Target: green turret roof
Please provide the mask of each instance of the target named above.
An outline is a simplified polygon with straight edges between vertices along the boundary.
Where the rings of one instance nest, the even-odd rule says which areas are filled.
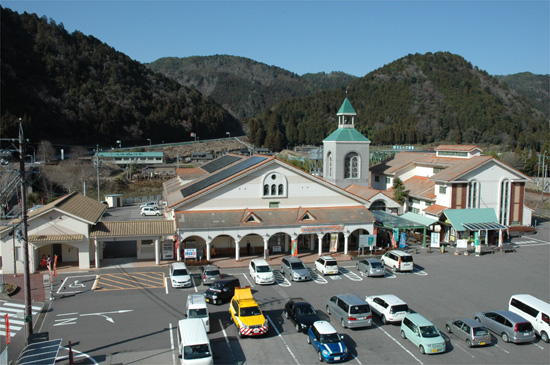
[[[329,141],[344,141],[365,142],[370,142],[370,140],[364,136],[354,128],[338,128],[322,142]]]
[[[356,113],[349,100],[347,99],[349,98],[345,98],[345,99],[339,110],[337,114],[339,115],[342,114],[348,114],[356,115]]]

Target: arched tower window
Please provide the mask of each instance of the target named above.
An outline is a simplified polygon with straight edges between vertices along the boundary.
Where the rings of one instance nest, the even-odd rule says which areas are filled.
[[[359,178],[360,173],[359,164],[359,156],[355,153],[350,153],[345,157],[344,164],[344,178],[349,179],[355,179]]]
[[[287,187],[288,185],[286,177],[282,174],[277,172],[270,172],[264,176],[263,181],[263,197],[287,197]]]
[[[500,205],[499,214],[499,222],[503,225],[509,226],[510,197],[511,185],[510,180],[506,179],[501,182],[500,187],[500,192],[499,207]]]
[[[468,208],[479,208],[480,206],[480,185],[478,181],[474,180],[473,180],[469,182],[468,187]]]
[[[333,161],[332,154],[333,153],[329,152],[327,157],[328,159],[328,177],[331,178],[333,177]]]

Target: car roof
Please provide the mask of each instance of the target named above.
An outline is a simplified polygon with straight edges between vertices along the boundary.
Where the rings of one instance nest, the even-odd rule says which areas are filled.
[[[515,323],[522,322],[528,322],[525,318],[513,312],[506,310],[497,310],[491,312],[497,313],[503,316],[509,320]]]
[[[453,320],[453,322],[459,320],[468,325],[472,327],[484,327],[481,323],[472,318],[461,318]]]
[[[309,304],[304,298],[300,297],[294,297],[289,299],[289,301],[291,301],[295,303],[296,305]]]
[[[239,281],[239,279],[234,277],[227,277],[219,280],[217,280],[213,283],[220,283],[224,284],[229,282],[238,281]]]
[[[511,298],[515,298],[525,302],[530,305],[538,307],[537,309],[548,312],[550,312],[550,304],[543,301],[531,295],[527,294],[516,294],[511,296],[513,297]]]
[[[419,326],[425,326],[434,325],[430,321],[418,313],[410,313],[404,318],[407,318],[414,323]]]
[[[256,259],[252,259],[251,262],[253,262],[257,265],[265,266],[269,266],[269,265],[265,259],[257,258]]]
[[[324,256],[319,257],[325,260],[333,260],[337,261],[336,260],[334,257],[327,255],[325,256]]]
[[[290,262],[302,262],[302,260],[296,257],[292,256],[286,256],[285,259],[286,259]]]
[[[204,267],[203,265],[203,270],[207,271],[208,270],[219,270],[219,267],[215,265],[205,265]]]
[[[187,267],[185,263],[177,262],[176,263],[172,263],[172,265],[171,265],[173,269],[187,269]]]
[[[336,329],[332,326],[329,322],[321,320],[322,321],[315,321],[313,325],[317,330],[320,334],[326,334],[337,333]]]
[[[400,256],[412,256],[408,253],[400,250],[392,250],[385,252],[388,253],[393,253]]]
[[[365,301],[356,295],[355,294],[345,293],[347,294],[343,294],[335,295],[340,298],[350,305],[360,305],[367,304]]]
[[[372,263],[373,262],[382,262],[379,259],[375,258],[366,258],[368,259],[364,259],[360,261],[367,261]]]
[[[189,294],[188,297],[188,307],[191,308],[202,308],[206,306],[206,302],[205,295],[203,294]]]
[[[381,295],[376,295],[368,296],[373,298],[376,297],[380,298],[387,302],[387,303],[391,305],[402,304],[406,304],[405,302],[395,295],[391,294],[385,294]]]

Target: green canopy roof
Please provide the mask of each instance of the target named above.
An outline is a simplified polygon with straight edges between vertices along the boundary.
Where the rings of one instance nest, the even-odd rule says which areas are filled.
[[[354,128],[339,128],[322,141],[339,141],[370,142],[370,140],[364,136]]]
[[[494,208],[481,208],[479,209],[445,209],[442,214],[447,218],[456,231],[477,230],[492,230],[503,229],[507,228],[499,223]]]
[[[341,114],[356,115],[356,113],[349,100],[346,98],[340,108],[337,114]]]

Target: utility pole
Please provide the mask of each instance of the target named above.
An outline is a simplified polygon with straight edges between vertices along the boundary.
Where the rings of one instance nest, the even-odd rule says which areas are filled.
[[[30,280],[29,257],[28,231],[27,220],[26,194],[25,161],[25,142],[21,118],[20,117],[19,140],[20,174],[21,180],[21,210],[22,232],[21,242],[23,247],[24,261],[24,286],[25,324],[26,336],[29,336],[33,334],[32,321],[31,295]]]
[[[97,181],[97,197],[98,203],[100,200],[100,184],[99,165],[99,145],[96,145],[96,163]]]

